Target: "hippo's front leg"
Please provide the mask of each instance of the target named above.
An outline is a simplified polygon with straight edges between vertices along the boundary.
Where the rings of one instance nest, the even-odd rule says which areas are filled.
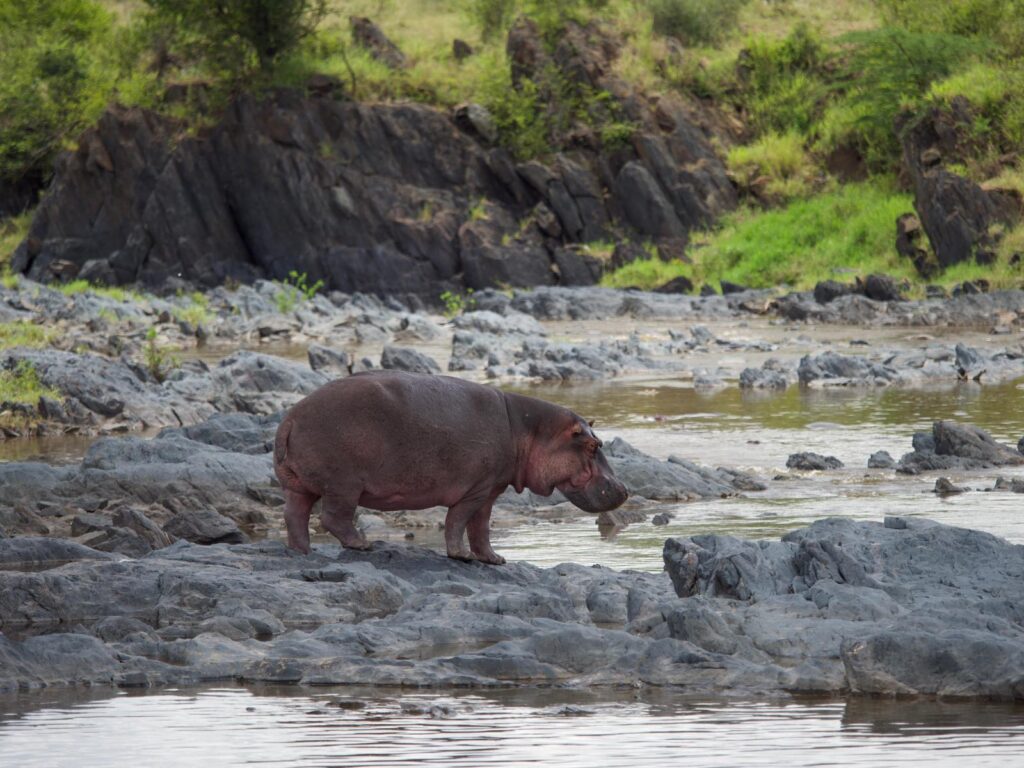
[[[470,518],[467,527],[469,542],[473,555],[478,561],[495,565],[502,565],[506,563],[506,559],[496,553],[491,546],[489,524],[494,499],[490,500],[474,514]]]

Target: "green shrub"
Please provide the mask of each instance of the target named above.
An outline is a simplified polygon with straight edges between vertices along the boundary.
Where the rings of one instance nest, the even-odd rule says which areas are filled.
[[[798,72],[782,78],[770,89],[752,96],[749,102],[749,109],[752,126],[760,133],[768,131],[791,131],[809,132],[820,114],[827,95],[827,89],[824,83],[818,78],[803,72]]]
[[[159,343],[157,329],[153,327],[147,331],[146,338],[147,343],[144,349],[145,364],[147,369],[157,382],[163,383],[172,370],[180,367],[181,361],[172,351],[173,347],[165,347]]]
[[[106,103],[117,78],[111,51],[114,38],[112,16],[91,0],[0,0],[0,183],[33,176],[47,177],[57,151],[96,118]]]
[[[895,28],[852,33],[843,37],[842,41],[848,49],[843,73],[854,83],[845,98],[848,114],[855,116],[851,136],[861,149],[870,168],[885,169],[894,167],[899,158],[899,141],[894,129],[895,117],[902,108],[919,106],[932,83],[950,75],[958,66],[970,60],[981,48],[978,43],[962,36],[940,33],[917,33]]]
[[[560,33],[567,21],[585,21],[588,14],[600,11],[607,7],[609,0],[522,0],[522,8],[526,15],[535,20],[550,44],[558,41],[553,38]]]
[[[486,41],[492,40],[504,33],[508,28],[516,9],[517,0],[470,0],[469,12],[480,29],[482,38]]]
[[[282,57],[295,50],[302,41],[311,35],[327,13],[327,0],[217,0],[144,0],[157,16],[179,32],[178,43],[189,49],[195,58],[203,60],[233,76],[243,76],[256,68],[265,73],[269,72]]]
[[[820,74],[820,67],[824,54],[822,44],[805,23],[798,23],[786,38],[777,41],[761,38],[750,40],[740,56],[737,67],[742,86],[742,103],[749,111],[752,125],[759,132],[773,131],[784,132],[794,130],[807,133],[820,114],[828,93],[827,88]]]
[[[736,29],[740,11],[748,0],[649,0],[649,6],[653,19],[654,31],[661,35],[675,37],[688,45],[719,44]]]

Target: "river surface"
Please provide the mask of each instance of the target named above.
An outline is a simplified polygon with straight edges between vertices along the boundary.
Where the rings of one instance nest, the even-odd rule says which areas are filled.
[[[136,768],[140,766],[304,766],[515,766],[544,765],[573,767],[679,765],[692,766],[867,766],[930,765],[1010,768],[1024,752],[1024,706],[1003,704],[862,699],[765,701],[692,699],[673,691],[609,691],[507,690],[483,693],[393,692],[354,689],[236,688],[220,687],[139,694],[116,692],[90,696],[79,693],[40,694],[9,699],[6,714],[0,715],[0,755],[5,766],[24,768]]]
[[[147,692],[55,691],[0,698],[0,766],[318,766],[477,765],[642,766],[672,763],[699,766],[855,765],[1024,766],[1024,706],[973,702],[856,699],[716,700],[690,698],[680,691],[532,689],[466,693],[284,687],[221,687]],[[494,530],[494,547],[508,558],[546,566],[569,561],[659,572],[664,538],[708,532],[769,539],[828,515],[880,521],[884,515],[914,515],[983,530],[1024,544],[1024,495],[989,491],[997,477],[1024,477],[1024,467],[947,475],[975,492],[941,498],[932,493],[936,474],[912,477],[865,468],[869,454],[885,449],[896,459],[911,449],[911,436],[941,418],[975,423],[1012,446],[1024,433],[1024,384],[937,383],[933,388],[809,389],[791,387],[783,393],[742,392],[734,386],[710,392],[695,391],[688,376],[660,376],[581,385],[505,387],[567,405],[592,420],[603,440],[619,437],[660,459],[675,454],[702,464],[743,469],[769,482],[768,490],[735,498],[656,506],[674,517],[667,527],[643,522],[618,531],[599,531],[592,516]],[[753,329],[734,325],[711,328],[721,336],[778,341],[779,351],[709,354],[707,365],[734,374],[771,356],[789,359],[831,344],[845,352],[852,337],[900,347],[928,341],[911,331],[810,328],[800,334],[765,325]],[[0,443],[0,460],[77,461],[89,445],[87,438]],[[796,473],[784,468],[788,455],[802,450],[837,456],[846,468],[824,473]],[[611,326],[550,325],[553,334],[610,336]],[[299,358],[305,348],[265,349]],[[443,363],[446,342],[428,351]],[[416,541],[431,545],[430,534],[417,531]],[[965,340],[982,345],[987,340],[980,334]]]

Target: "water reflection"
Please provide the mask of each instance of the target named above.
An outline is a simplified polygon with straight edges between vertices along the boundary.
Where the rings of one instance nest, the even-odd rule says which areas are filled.
[[[758,701],[701,699],[673,690],[595,690],[521,689],[480,692],[408,692],[353,688],[318,690],[275,686],[254,689],[226,688],[169,691],[139,695],[121,692],[24,695],[0,702],[0,751],[6,764],[22,766],[184,766],[259,765],[272,766],[485,765],[636,766],[683,760],[690,766],[813,764],[855,766],[920,762],[942,765],[1002,766],[1019,755],[1024,731],[1024,707],[1007,704],[916,701],[807,699]]]

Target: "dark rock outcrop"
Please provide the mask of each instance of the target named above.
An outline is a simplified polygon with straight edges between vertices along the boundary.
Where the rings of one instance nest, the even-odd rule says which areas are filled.
[[[605,152],[598,142],[564,140],[552,163],[518,162],[495,142],[494,122],[475,104],[450,114],[419,104],[365,104],[281,90],[261,100],[245,95],[231,104],[218,124],[198,137],[181,138],[182,124],[140,109],[111,108],[58,164],[53,184],[11,266],[42,282],[79,276],[100,282],[162,284],[177,278],[205,286],[264,277],[282,280],[294,270],[337,291],[419,295],[435,303],[441,291],[458,286],[589,284],[597,281],[603,265],[566,246],[609,238],[611,221],[622,222],[636,236],[685,242],[686,233],[736,205],[735,193],[708,138],[718,130],[706,110],[673,96],[660,99],[656,111],[610,75],[615,46],[601,46],[596,61],[583,43],[593,32],[574,26],[552,61],[573,79],[608,91],[639,127],[631,145]],[[538,67],[548,54],[527,21],[524,40],[513,45],[518,23],[510,35],[509,50],[514,77],[540,77]],[[367,32],[370,48],[399,63],[377,35]]]
[[[935,107],[924,116],[916,119],[909,114],[901,115],[897,128],[902,138],[903,161],[913,184],[915,209],[931,244],[940,268],[967,261],[991,251],[995,243],[992,233],[994,225],[1010,226],[1020,219],[1022,210],[1020,197],[1007,191],[987,190],[970,180],[947,169],[942,163],[958,156],[963,142],[960,137],[969,132],[973,119],[968,106],[963,99],[955,99],[948,112]]]
[[[805,682],[833,679],[835,688],[868,694],[922,694],[1020,699],[1024,696],[1024,594],[1017,586],[1024,573],[1024,549],[992,535],[911,518],[886,518],[885,525],[830,518],[784,536],[781,542],[745,541],[726,536],[705,535],[665,541],[665,566],[682,601],[662,606],[650,632],[667,631],[670,637],[691,642],[703,649],[749,660],[789,658]]]
[[[914,451],[903,456],[898,464],[897,471],[906,474],[918,474],[922,471],[960,469],[965,470],[990,468],[1004,466],[1024,465],[1024,455],[1014,448],[998,443],[984,430],[969,424],[961,424],[951,421],[935,421],[931,434],[919,433],[914,436],[913,445]]]
[[[816,356],[804,356],[800,361],[798,371],[800,383],[815,386],[860,386],[883,385],[895,382],[899,379],[899,373],[891,367],[872,362],[862,357],[842,355],[834,352],[826,352]]]

